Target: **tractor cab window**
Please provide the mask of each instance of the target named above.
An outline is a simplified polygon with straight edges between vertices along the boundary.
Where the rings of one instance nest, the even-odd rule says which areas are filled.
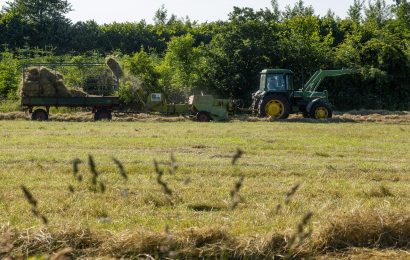
[[[286,91],[287,76],[282,74],[270,74],[268,75],[267,76],[267,89],[273,91]]]
[[[288,86],[288,90],[292,90],[294,89],[293,84],[293,75],[287,74],[286,77],[286,85]]]
[[[260,90],[264,91],[265,90],[266,82],[266,74],[261,74],[260,85]]]

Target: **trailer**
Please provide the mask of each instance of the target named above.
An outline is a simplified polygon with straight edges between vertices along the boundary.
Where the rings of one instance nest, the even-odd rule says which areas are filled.
[[[57,108],[61,107],[78,108],[89,108],[94,115],[94,121],[105,120],[112,120],[112,112],[119,109],[120,105],[120,101],[118,97],[112,96],[106,96],[108,97],[100,96],[95,97],[93,96],[89,96],[87,97],[22,97],[21,104],[24,109],[31,114],[31,119],[37,121],[47,121],[49,117],[51,107],[55,107]]]

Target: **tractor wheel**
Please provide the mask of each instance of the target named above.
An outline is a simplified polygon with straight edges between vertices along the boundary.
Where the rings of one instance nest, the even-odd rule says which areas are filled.
[[[34,121],[48,121],[49,116],[46,110],[42,109],[37,109],[32,113],[31,118]]]
[[[274,119],[285,119],[289,117],[290,111],[290,104],[287,98],[281,95],[271,95],[264,97],[260,103],[259,108],[259,116],[262,117],[270,117]]]
[[[327,119],[332,118],[333,114],[333,113],[332,109],[330,105],[322,101],[321,101],[314,103],[311,107],[309,113],[310,117],[314,119]]]
[[[210,122],[211,120],[210,114],[208,112],[204,111],[201,111],[197,113],[196,118],[198,122]]]
[[[303,118],[310,118],[310,117],[309,113],[305,112],[302,113]]]
[[[100,109],[102,110],[97,110],[95,114],[94,115],[94,119],[95,121],[108,120],[112,120],[112,114],[110,110],[104,109]]]

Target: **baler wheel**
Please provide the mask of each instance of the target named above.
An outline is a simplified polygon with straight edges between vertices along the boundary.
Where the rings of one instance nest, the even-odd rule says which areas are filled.
[[[198,122],[210,122],[211,120],[211,118],[208,112],[204,111],[201,111],[197,113],[196,118]]]

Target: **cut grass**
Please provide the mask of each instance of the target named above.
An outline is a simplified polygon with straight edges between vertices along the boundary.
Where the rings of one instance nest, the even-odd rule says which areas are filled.
[[[0,251],[12,242],[13,247],[11,255],[23,256],[54,252],[66,247],[73,247],[75,256],[91,256],[134,257],[140,254],[181,257],[222,256],[234,258],[249,257],[271,257],[277,255],[314,255],[356,247],[409,249],[410,171],[408,156],[410,152],[409,125],[354,123],[328,124],[245,122],[200,124],[192,122],[167,123],[147,122],[116,122],[84,123],[1,121],[0,129],[0,222],[6,225],[0,236]],[[93,155],[99,181],[106,186],[105,192],[93,192],[91,174],[86,163],[79,164],[79,174],[84,178],[81,183],[73,174],[72,162],[76,157],[87,163],[89,154]],[[313,235],[300,243],[290,252],[285,245],[295,233],[304,215],[309,212],[315,213],[302,234],[313,228]],[[45,230],[41,220],[35,217],[20,188],[24,184],[38,202],[38,209],[50,222]],[[153,163],[155,158],[164,170],[162,178],[172,192],[172,197],[165,194],[162,186],[158,185]],[[239,192],[241,200],[233,210],[230,192],[242,175],[244,180]],[[175,155],[178,167],[174,175],[167,172],[171,152]],[[232,166],[232,157],[239,146],[245,154]],[[289,191],[298,183],[302,184],[285,204]],[[121,162],[127,175],[127,181],[112,157]],[[280,212],[276,213],[278,204],[282,204]],[[71,184],[74,194],[68,189]]]

